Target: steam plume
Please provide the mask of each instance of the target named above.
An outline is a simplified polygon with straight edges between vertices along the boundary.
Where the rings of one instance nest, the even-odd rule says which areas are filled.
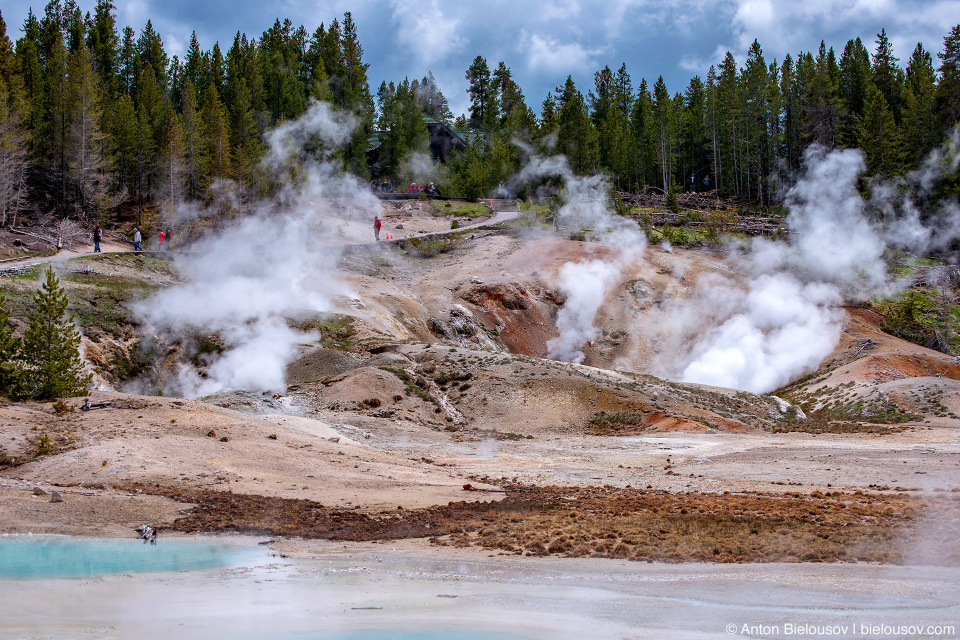
[[[695,339],[679,378],[683,380],[766,393],[814,370],[838,343],[844,316],[839,306],[844,299],[855,299],[894,292],[897,285],[887,272],[883,256],[889,245],[922,252],[944,245],[960,231],[955,203],[944,207],[939,215],[924,224],[910,200],[902,199],[896,216],[890,207],[895,190],[881,184],[874,185],[874,208],[887,209],[886,224],[867,218],[868,205],[857,192],[857,181],[865,167],[859,150],[826,151],[814,145],[804,155],[805,174],[787,194],[786,203],[791,210],[786,222],[792,233],[789,245],[760,238],[745,245],[746,255],[738,261],[739,270],[748,274],[749,281],[744,287],[729,281],[704,281],[692,304],[698,310],[690,315],[682,331]]]
[[[301,118],[285,123],[265,136],[268,147],[263,168],[278,181],[277,197],[248,205],[250,214],[221,233],[208,235],[176,258],[189,283],[162,291],[137,307],[144,320],[175,340],[198,332],[218,334],[226,347],[221,353],[202,356],[203,372],[184,364],[172,392],[194,398],[228,388],[273,391],[284,389],[284,369],[300,344],[317,339],[316,334],[292,329],[286,319],[292,314],[331,311],[333,295],[350,295],[348,288],[332,277],[340,252],[326,237],[321,220],[332,213],[336,199],[349,198],[351,209],[340,214],[371,219],[379,210],[379,202],[356,178],[342,172],[330,156],[333,149],[348,140],[355,123],[353,116],[333,111],[327,103],[314,103]]]
[[[580,347],[596,338],[596,329],[593,325],[596,314],[613,286],[617,283],[624,267],[641,256],[646,248],[646,237],[632,220],[617,217],[610,209],[609,194],[610,185],[604,176],[578,176],[570,169],[567,159],[562,156],[541,157],[533,154],[516,178],[521,183],[558,175],[564,183],[559,195],[563,203],[557,213],[558,225],[568,226],[577,231],[588,231],[612,251],[611,257],[578,263],[567,263],[560,270],[558,285],[566,296],[566,302],[558,313],[557,326],[560,336],[547,342],[548,358],[577,363],[583,362],[585,355]]]

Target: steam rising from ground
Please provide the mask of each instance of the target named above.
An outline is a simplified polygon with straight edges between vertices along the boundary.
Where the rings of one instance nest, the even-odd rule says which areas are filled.
[[[760,238],[736,246],[730,264],[741,277],[716,275],[702,278],[692,301],[666,306],[668,340],[673,346],[657,366],[660,374],[688,381],[766,393],[814,370],[839,342],[844,316],[841,306],[845,300],[892,294],[900,285],[889,276],[884,258],[890,246],[921,253],[947,248],[960,234],[960,209],[951,201],[924,221],[901,185],[873,184],[871,202],[865,202],[856,186],[866,166],[859,150],[827,151],[814,145],[805,152],[803,177],[787,193],[789,243]],[[516,178],[521,183],[558,175],[563,181],[557,223],[588,232],[615,250],[605,257],[563,265],[558,284],[568,299],[557,315],[558,337],[548,342],[548,357],[578,363],[584,361],[583,345],[596,337],[594,318],[626,266],[642,254],[646,242],[636,225],[610,212],[607,181],[601,176],[575,176],[564,157],[532,157]],[[955,130],[945,146],[930,155],[923,167],[906,180],[914,190],[928,191],[936,179],[956,171],[960,160],[960,134]]]
[[[272,174],[279,185],[275,199],[247,204],[249,214],[221,233],[208,235],[175,258],[189,284],[165,290],[136,307],[145,320],[170,339],[182,341],[189,349],[191,337],[218,334],[224,345],[222,352],[190,353],[201,367],[184,366],[166,391],[194,398],[230,388],[270,391],[285,389],[284,370],[300,344],[318,339],[315,333],[293,329],[287,318],[332,310],[332,296],[351,294],[333,275],[340,252],[327,241],[322,219],[333,213],[371,220],[380,207],[375,197],[353,177],[342,172],[330,156],[331,151],[348,140],[355,122],[352,116],[333,111],[326,103],[315,103],[300,119],[285,123],[264,136],[268,146],[264,169]],[[342,198],[350,199],[348,211],[337,205]]]
[[[759,238],[743,246],[747,253],[738,260],[739,270],[750,275],[746,287],[727,280],[704,279],[686,315],[680,332],[695,339],[680,376],[681,380],[766,393],[814,370],[837,344],[842,328],[843,314],[839,307],[843,300],[891,293],[897,286],[889,276],[883,258],[889,244],[924,253],[955,238],[958,218],[947,206],[936,219],[923,224],[915,207],[907,198],[897,204],[906,215],[889,215],[885,226],[866,218],[867,204],[857,191],[857,181],[865,167],[859,150],[827,151],[811,146],[804,155],[805,174],[788,193],[790,244]],[[893,189],[875,184],[873,206],[890,206]]]
[[[611,256],[578,263],[567,263],[561,268],[558,285],[566,296],[566,301],[558,313],[557,325],[560,335],[547,342],[548,358],[577,363],[583,362],[585,355],[580,347],[596,338],[597,330],[593,325],[596,314],[614,285],[619,281],[623,268],[633,261],[641,257],[646,247],[646,237],[632,220],[616,217],[610,209],[609,194],[610,185],[604,176],[576,176],[564,156],[541,157],[533,155],[516,178],[521,183],[557,176],[564,181],[559,195],[563,204],[557,212],[557,226],[569,227],[578,232],[588,232],[613,251]]]

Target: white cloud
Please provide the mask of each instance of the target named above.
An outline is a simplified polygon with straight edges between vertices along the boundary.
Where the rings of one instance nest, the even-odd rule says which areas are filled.
[[[396,35],[397,42],[407,52],[411,52],[422,64],[429,64],[446,58],[451,54],[460,50],[466,42],[466,38],[460,33],[460,19],[446,17],[441,9],[437,0],[432,0],[427,7],[416,0],[391,0],[390,4],[393,10],[392,21],[398,28]]]
[[[778,52],[777,58],[782,59],[786,52],[796,53],[801,50],[815,51],[823,38],[828,47],[834,46],[839,54],[847,39],[860,37],[871,53],[875,47],[876,33],[885,28],[894,45],[895,53],[904,63],[918,41],[924,41],[927,48],[936,51],[942,46],[942,39],[950,25],[960,22],[960,4],[953,0],[934,0],[927,2],[914,2],[906,0],[736,0],[732,24],[735,40],[729,48],[740,59],[755,38],[765,47]],[[931,41],[931,33],[940,39],[935,43]]]
[[[541,4],[538,8],[538,17],[542,20],[567,20],[575,18],[580,15],[581,11],[580,3],[576,0],[556,0]]]
[[[596,64],[596,56],[603,52],[605,48],[588,48],[577,42],[565,42],[550,36],[539,33],[531,34],[521,28],[517,50],[527,56],[527,67],[532,71],[542,71],[550,73],[570,73],[592,69]]]

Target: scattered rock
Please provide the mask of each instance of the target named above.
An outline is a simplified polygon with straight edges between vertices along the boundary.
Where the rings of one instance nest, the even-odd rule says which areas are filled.
[[[717,433],[716,430],[715,430],[711,428],[707,428],[705,431],[706,434],[715,434]]]
[[[215,430],[211,430],[206,434],[208,438],[209,437],[215,438],[216,437],[216,433]]]
[[[61,492],[53,491],[50,495],[50,503],[58,503],[63,501],[63,496]]]
[[[328,441],[333,443],[337,443],[340,441],[340,437],[330,437],[326,439],[328,440]]]
[[[267,439],[275,440],[277,439],[277,435],[275,434],[271,434],[267,436],[269,438]]]
[[[33,492],[32,490],[33,495],[40,496],[44,496],[48,493],[39,487],[34,487]]]

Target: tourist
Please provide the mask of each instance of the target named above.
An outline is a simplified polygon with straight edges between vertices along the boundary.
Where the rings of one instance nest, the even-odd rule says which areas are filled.
[[[375,216],[374,226],[373,224],[375,235],[375,240],[380,241],[379,237],[382,224],[379,215]]]
[[[142,244],[142,237],[141,233],[138,228],[135,227],[134,230],[133,240],[135,252],[140,252],[142,249],[141,242]]]
[[[94,244],[94,252],[101,252],[100,245],[102,238],[102,230],[99,224],[97,224],[93,234]]]

